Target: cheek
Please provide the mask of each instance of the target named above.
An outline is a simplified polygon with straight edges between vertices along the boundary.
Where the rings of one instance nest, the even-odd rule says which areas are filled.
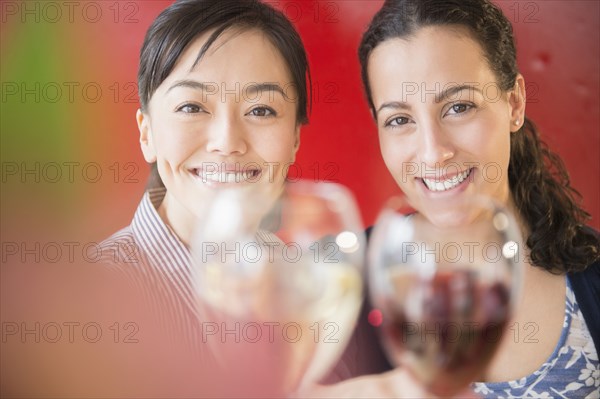
[[[295,155],[294,147],[295,143],[294,136],[288,138],[270,141],[264,143],[256,150],[262,158],[267,161],[278,162],[293,162]]]
[[[284,129],[278,128],[269,129],[269,131],[258,131],[253,134],[251,138],[253,150],[263,159],[268,162],[292,162],[295,157],[296,133],[294,124],[291,128],[287,127]]]
[[[409,155],[406,151],[408,146],[396,140],[380,135],[380,146],[382,157],[387,168],[396,181],[398,185],[403,185],[407,181],[404,175],[406,171],[407,162],[411,161],[408,159]]]
[[[502,165],[505,170],[507,170],[510,159],[510,150],[511,146],[510,141],[510,135],[508,134],[501,139],[498,144],[497,149],[495,149],[495,153],[496,153],[498,158],[498,162]]]
[[[482,158],[482,161],[497,163],[506,168],[508,164],[510,153],[510,133],[497,130],[498,131],[492,132],[493,127],[490,127],[490,130],[484,131],[485,133],[477,136],[477,139],[470,144],[475,154],[479,153]]]
[[[156,152],[159,157],[170,159],[174,161],[185,156],[193,151],[195,144],[193,139],[194,135],[179,127],[177,128],[172,125],[157,125],[153,131],[153,136]]]

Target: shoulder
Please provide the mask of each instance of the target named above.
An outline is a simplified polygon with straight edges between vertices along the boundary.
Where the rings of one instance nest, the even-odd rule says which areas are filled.
[[[568,274],[570,280],[573,285],[573,289],[577,292],[577,290],[587,293],[595,293],[595,299],[600,302],[600,258],[587,266],[584,270],[577,272],[573,272]],[[590,228],[585,229],[589,231],[596,237],[600,237],[598,232]]]
[[[130,225],[124,228],[118,231],[109,237],[105,239],[98,244],[99,248],[108,250],[110,248],[119,245],[136,242]]]
[[[570,282],[578,304],[595,344],[597,350],[600,354],[600,259],[589,265],[587,268],[579,272],[569,273],[568,276]]]
[[[584,301],[595,301],[598,305],[596,309],[600,312],[600,261],[596,261],[588,266],[587,268],[579,272],[569,273],[568,276],[579,303],[580,301],[580,297],[584,298]]]
[[[88,256],[96,263],[100,263],[109,266],[115,266],[119,267],[138,262],[141,254],[139,246],[130,226],[128,226],[115,233],[101,242],[95,248],[88,250]]]

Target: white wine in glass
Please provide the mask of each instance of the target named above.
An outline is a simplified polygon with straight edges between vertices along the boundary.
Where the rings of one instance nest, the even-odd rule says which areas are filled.
[[[287,184],[277,201],[269,201],[258,195],[242,191],[225,191],[215,197],[209,216],[199,229],[193,244],[195,281],[200,319],[213,321],[219,329],[240,330],[238,343],[230,337],[233,333],[206,342],[215,357],[225,366],[247,362],[255,371],[269,373],[271,382],[283,392],[289,394],[319,381],[340,357],[353,332],[362,300],[362,268],[365,252],[365,239],[356,204],[349,191],[339,184],[299,181]]]

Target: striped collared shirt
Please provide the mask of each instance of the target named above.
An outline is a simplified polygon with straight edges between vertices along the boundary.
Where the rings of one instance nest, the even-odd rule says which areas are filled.
[[[149,304],[170,337],[177,343],[184,339],[194,348],[200,348],[200,323],[197,316],[192,275],[192,260],[190,251],[174,232],[160,217],[157,210],[166,193],[166,188],[152,188],[145,193],[129,226],[119,231],[100,244],[101,256],[100,261],[115,270],[125,274],[136,290],[142,293],[145,301]]]
[[[214,321],[201,318],[207,316],[206,311],[200,311],[197,305],[199,298],[193,279],[193,262],[190,250],[161,218],[157,211],[166,193],[166,188],[150,188],[144,195],[136,211],[131,224],[100,243],[100,262],[112,269],[125,275],[126,280],[133,284],[133,290],[142,294],[144,302],[148,304],[152,312],[158,317],[158,321],[170,339],[172,343],[189,345],[191,350],[207,359],[212,359],[215,349],[205,344],[207,338],[202,335],[203,321],[214,325]],[[260,244],[279,242],[277,237],[268,231],[260,230],[255,235],[256,242]]]

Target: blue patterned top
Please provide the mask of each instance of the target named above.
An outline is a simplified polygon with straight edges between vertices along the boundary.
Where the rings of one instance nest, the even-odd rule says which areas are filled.
[[[558,343],[552,354],[544,364],[533,373],[518,380],[493,383],[474,383],[472,387],[476,393],[485,398],[535,398],[596,399],[600,398],[600,365],[597,351],[576,300],[575,296],[567,277],[565,318],[561,335]]]

